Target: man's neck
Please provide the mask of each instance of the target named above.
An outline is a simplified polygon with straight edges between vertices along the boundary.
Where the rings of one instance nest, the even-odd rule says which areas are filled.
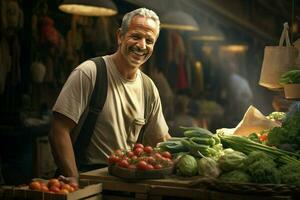
[[[122,54],[121,56],[119,52],[116,52],[116,53],[112,55],[112,59],[119,72],[125,79],[130,80],[134,80],[136,78],[137,68],[134,68],[128,65],[126,61],[123,59],[122,58]]]

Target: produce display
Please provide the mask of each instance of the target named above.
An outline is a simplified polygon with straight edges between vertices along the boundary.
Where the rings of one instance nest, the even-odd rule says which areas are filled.
[[[234,135],[214,134],[207,130],[197,127],[183,127],[183,131],[184,137],[178,138],[172,138],[165,142],[159,144],[160,148],[169,150],[178,160],[175,165],[177,175],[189,177],[192,176],[199,176],[211,178],[215,178],[220,181],[240,183],[273,184],[284,184],[300,186],[300,155],[297,153],[283,150],[273,146],[268,146],[270,130],[257,134],[251,134],[247,137]],[[290,123],[298,120],[296,116],[285,119],[285,115],[272,113],[272,116],[276,118],[280,116],[283,121],[283,125],[280,129],[284,129],[289,123],[290,128],[297,129],[295,124]],[[299,132],[295,133],[296,136]]]
[[[77,185],[70,183],[71,184],[65,183],[63,182],[58,179],[54,178],[51,179],[46,181],[47,180],[34,180],[29,183],[29,189],[37,191],[47,192],[51,193],[62,194],[66,194],[71,193],[77,190],[78,190],[78,185]]]
[[[117,150],[108,158],[110,166],[117,167],[128,170],[124,173],[129,173],[130,170],[139,171],[150,171],[172,167],[173,170],[169,172],[177,176],[187,177],[187,178],[196,176],[227,183],[248,184],[257,184],[284,185],[300,187],[300,154],[298,153],[300,141],[300,112],[295,112],[290,115],[278,112],[273,112],[267,118],[282,122],[282,127],[277,127],[257,133],[251,133],[247,136],[230,135],[226,135],[222,133],[215,134],[206,129],[198,127],[182,127],[183,137],[173,137],[166,141],[158,144],[156,148],[150,147],[145,147],[140,144],[136,144],[133,149],[127,151]],[[287,145],[290,148],[282,148]],[[151,175],[145,178],[151,178]]]
[[[162,178],[167,175],[172,174],[173,170],[173,166],[174,164],[172,160],[172,154],[167,151],[163,151],[158,148],[154,148],[150,146],[145,146],[142,144],[138,143],[134,145],[133,149],[127,150],[122,150],[118,149],[114,151],[114,153],[110,155],[108,159],[109,169],[110,174],[123,178],[128,179],[133,179],[156,178]]]

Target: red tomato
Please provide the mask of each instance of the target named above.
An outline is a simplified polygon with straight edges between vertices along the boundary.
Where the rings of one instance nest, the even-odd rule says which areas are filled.
[[[140,148],[142,148],[143,150],[144,146],[144,145],[140,143],[137,143],[135,144],[133,149]]]
[[[136,169],[138,167],[136,165],[132,164],[131,163],[128,167],[128,169]]]
[[[120,158],[119,157],[115,155],[111,155],[110,157],[109,155],[108,162],[110,164],[115,164],[119,162],[120,160]]]
[[[118,149],[114,151],[114,154],[119,157],[121,157],[125,154],[121,151],[123,150]]]
[[[162,165],[160,164],[156,164],[155,166],[154,164],[154,169],[161,169],[162,167]]]
[[[172,158],[172,156],[170,152],[166,151],[162,152],[161,155],[165,158],[173,159]]]
[[[160,153],[156,152],[154,155],[155,158],[159,160],[163,157],[162,156]]]
[[[62,189],[57,193],[61,194],[65,194],[65,195],[69,193],[70,192],[66,189]]]
[[[153,152],[153,148],[151,146],[147,146],[143,148],[144,152],[149,153],[147,154],[151,154]]]
[[[148,170],[148,163],[145,161],[139,161],[136,166],[138,168],[136,169],[144,170]]]
[[[133,151],[128,151],[127,154],[128,157],[131,158],[136,155],[134,153]]]
[[[49,192],[49,188],[45,185],[42,185],[40,191],[45,192]]]
[[[149,156],[147,159],[147,161],[148,163],[153,165],[156,164],[156,160],[153,156]]]
[[[60,188],[54,185],[50,187],[49,190],[55,193],[59,193],[60,192]]]
[[[33,190],[41,190],[41,183],[38,181],[33,181],[29,184],[29,188]]]
[[[267,140],[267,136],[268,135],[264,134],[260,136],[259,139],[261,142],[262,142]]]
[[[66,183],[60,188],[62,189],[60,190],[65,189],[70,192],[73,192],[74,190],[75,189],[68,184]]]
[[[147,170],[153,170],[154,169],[153,165],[149,164],[147,166]]]
[[[48,183],[48,187],[50,188],[52,186],[56,186],[58,188],[62,187],[61,186],[61,182],[57,179],[55,178],[53,178],[49,180]]]
[[[140,156],[143,152],[143,148],[138,147],[134,149],[134,153],[136,156]]]
[[[118,166],[125,168],[128,168],[129,165],[128,160],[124,159],[118,162]]]
[[[135,161],[139,158],[135,155],[130,158],[132,160],[130,161]]]

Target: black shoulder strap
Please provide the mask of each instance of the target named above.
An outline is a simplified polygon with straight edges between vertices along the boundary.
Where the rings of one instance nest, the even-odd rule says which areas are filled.
[[[107,94],[108,81],[107,80],[107,71],[104,59],[101,57],[98,57],[90,59],[95,62],[97,70],[96,80],[92,95],[89,104],[88,113],[86,118],[84,122],[76,139],[74,146],[74,152],[77,164],[78,166],[83,161],[84,155],[87,147],[90,141],[98,115],[101,112],[106,100]]]
[[[144,132],[148,122],[149,117],[151,113],[151,102],[154,100],[150,99],[153,97],[153,87],[152,89],[150,78],[142,72],[141,71],[143,83],[144,95],[145,107],[144,114],[145,124],[142,128],[139,134],[137,142],[139,143],[143,143],[144,136]]]

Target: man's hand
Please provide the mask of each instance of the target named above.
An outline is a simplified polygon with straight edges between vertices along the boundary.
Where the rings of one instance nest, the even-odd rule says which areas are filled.
[[[76,190],[79,188],[78,178],[74,177],[66,177],[62,175],[61,174],[58,178],[58,180],[63,181],[61,182],[67,183],[71,186]]]

